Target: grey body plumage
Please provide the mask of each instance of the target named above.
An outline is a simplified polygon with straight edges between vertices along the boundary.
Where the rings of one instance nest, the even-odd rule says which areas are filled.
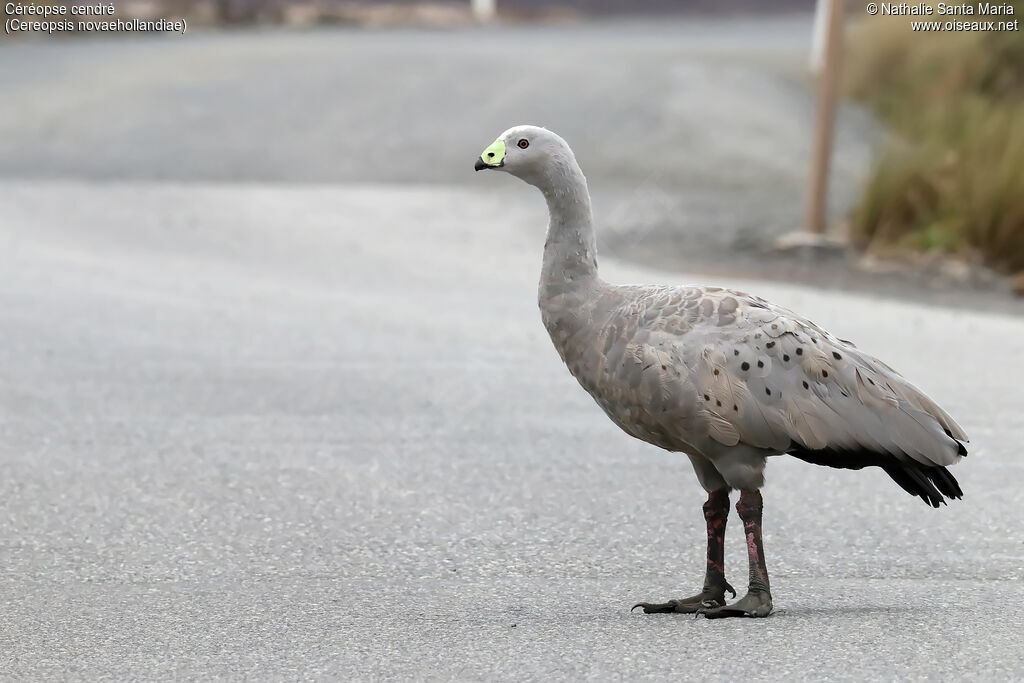
[[[816,464],[853,469],[879,465],[909,492],[936,506],[947,496],[960,497],[960,488],[945,468],[965,455],[966,434],[945,411],[891,368],[797,314],[754,296],[718,287],[622,285],[607,284],[598,275],[593,223],[586,180],[568,145],[554,133],[531,125],[507,130],[479,159],[476,168],[499,168],[539,188],[547,200],[550,217],[538,298],[544,324],[567,369],[624,432],[667,450],[688,454],[701,485],[710,493],[732,489],[755,493],[764,483],[766,457],[787,453]],[[764,611],[764,604],[755,604],[750,612]]]
[[[950,416],[891,368],[791,312],[744,293],[712,287],[613,286],[596,280],[576,288],[586,293],[540,298],[544,323],[569,370],[616,424],[629,434],[660,447],[690,455],[704,488],[761,488],[766,457],[794,450],[848,453],[870,452],[893,459],[893,465],[929,468],[954,464],[963,456],[966,435]]]

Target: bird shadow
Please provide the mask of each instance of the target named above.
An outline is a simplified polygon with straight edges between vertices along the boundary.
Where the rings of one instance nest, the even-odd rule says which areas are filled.
[[[772,617],[795,618],[834,617],[838,615],[867,617],[876,616],[886,616],[907,615],[917,612],[923,612],[924,608],[911,605],[870,605],[856,606],[836,605],[829,606],[788,607],[781,609],[777,609],[772,612]]]

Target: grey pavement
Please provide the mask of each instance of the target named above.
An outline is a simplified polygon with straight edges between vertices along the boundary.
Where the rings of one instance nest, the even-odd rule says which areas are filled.
[[[1019,603],[1023,598],[1019,444],[1024,436],[1018,360],[1024,352],[1024,322],[1016,318],[874,301],[792,287],[729,281],[801,311],[898,367],[956,415],[974,439],[971,456],[954,470],[967,494],[964,501],[932,511],[877,472],[835,472],[782,457],[771,462],[766,496],[766,546],[778,613],[760,622],[630,614],[632,602],[689,594],[701,579],[703,550],[702,494],[686,461],[619,434],[561,366],[539,322],[534,298],[544,220],[542,200],[510,202],[496,189],[473,189],[367,186],[329,188],[13,182],[0,183],[0,377],[0,548],[0,678],[192,678],[504,679],[589,678],[944,679],[1021,677]],[[644,270],[605,260],[605,276],[617,281],[686,281],[687,275]],[[727,540],[729,575],[740,585],[746,564],[735,520]]]

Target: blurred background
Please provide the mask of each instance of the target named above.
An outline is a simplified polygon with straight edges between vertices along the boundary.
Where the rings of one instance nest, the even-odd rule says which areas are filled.
[[[968,678],[980,670],[1020,680],[1019,625],[993,601],[1021,602],[1024,534],[1009,511],[1020,510],[1024,400],[1019,382],[1024,343],[1024,172],[1024,35],[1019,30],[921,33],[906,15],[871,17],[851,1],[836,23],[812,0],[332,2],[119,0],[116,19],[186,19],[186,33],[20,32],[0,36],[0,563],[0,678],[606,679],[611,678]],[[501,173],[473,173],[473,162],[500,132],[521,122],[544,125],[568,139],[589,179],[597,218],[602,272],[609,281],[718,284],[747,290],[798,311],[898,368],[956,417],[972,437],[971,456],[954,470],[968,497],[937,512],[908,497],[878,471],[841,472],[773,458],[765,495],[766,550],[779,614],[758,626],[757,656],[738,656],[747,626],[631,616],[630,604],[693,593],[703,572],[703,495],[686,460],[622,436],[569,377],[549,344],[535,306],[547,215],[537,191]],[[807,237],[813,187],[822,187],[824,237]],[[747,559],[734,531],[726,562],[738,587]]]
[[[284,0],[142,1],[115,3],[118,18],[184,18],[188,35],[23,32],[7,36],[0,82],[11,97],[0,122],[0,174],[6,177],[310,183],[363,182],[449,184],[467,183],[461,163],[475,144],[516,122],[530,121],[555,129],[576,146],[595,191],[604,253],[669,268],[755,275],[960,304],[980,299],[965,292],[1019,292],[1023,289],[1021,103],[1024,39],[1021,32],[912,32],[910,17],[870,16],[858,5],[847,6],[840,38],[839,111],[827,182],[827,226],[853,248],[841,254],[770,249],[779,236],[806,227],[804,208],[815,171],[810,162],[815,129],[815,91],[824,31],[814,31],[816,4],[808,0],[777,2],[616,2],[612,0],[468,2],[289,2]],[[435,162],[428,168],[394,161],[395,156],[430,139]]]

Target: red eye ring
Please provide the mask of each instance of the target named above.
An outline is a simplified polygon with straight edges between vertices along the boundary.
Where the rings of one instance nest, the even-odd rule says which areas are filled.
[[[527,139],[521,139],[517,142],[517,146],[522,149],[524,149],[528,148],[530,143]]]

